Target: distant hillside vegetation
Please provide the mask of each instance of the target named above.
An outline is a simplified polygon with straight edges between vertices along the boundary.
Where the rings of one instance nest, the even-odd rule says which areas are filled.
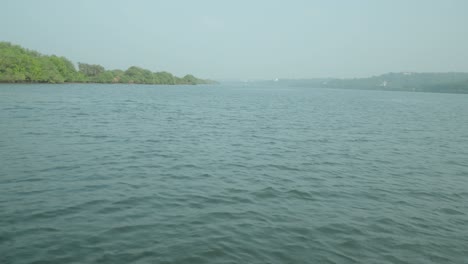
[[[124,71],[122,70],[106,70],[103,66],[83,63],[78,63],[78,71],[71,61],[64,57],[42,55],[38,52],[25,49],[20,46],[5,42],[0,42],[0,82],[15,83],[20,82],[43,83],[65,83],[69,82],[88,83],[124,83],[147,84],[163,84],[172,85],[179,84],[186,85],[205,84],[214,83],[209,80],[198,79],[192,75],[187,75],[181,78],[175,76],[167,72],[156,72],[133,66]]]
[[[354,89],[383,90],[406,91],[431,92],[462,93],[468,93],[468,73],[419,73],[407,72],[405,73],[390,73],[368,78],[344,79],[330,79],[321,83],[321,87]]]

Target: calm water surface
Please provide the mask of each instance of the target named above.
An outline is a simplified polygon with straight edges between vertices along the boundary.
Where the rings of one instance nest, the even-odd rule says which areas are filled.
[[[260,85],[177,86],[71,85],[0,85],[0,263],[321,263],[467,263],[468,257],[468,95],[310,89]]]

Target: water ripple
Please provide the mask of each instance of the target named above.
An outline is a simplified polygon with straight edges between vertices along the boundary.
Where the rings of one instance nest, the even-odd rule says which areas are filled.
[[[0,263],[343,263],[465,263],[468,255],[466,225],[468,221],[467,140],[468,122],[466,96],[382,92],[309,89],[286,87],[240,86],[182,87],[119,85],[85,85],[27,86],[2,84],[0,88],[0,188]]]

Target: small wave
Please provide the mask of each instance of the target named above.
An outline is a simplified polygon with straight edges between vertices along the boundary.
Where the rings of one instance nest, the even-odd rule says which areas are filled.
[[[83,138],[101,139],[109,138],[111,136],[105,135],[95,135],[83,134],[78,135]]]
[[[24,236],[22,235],[28,236],[32,236],[36,234],[55,233],[61,232],[62,230],[52,227],[31,227],[33,228],[28,228],[18,231],[17,231],[13,234],[16,236]]]
[[[192,169],[202,169],[202,168],[196,165],[192,164],[181,164],[179,165],[175,165],[171,167],[170,166],[170,170],[175,170]]]
[[[266,165],[259,165],[253,166],[253,168],[258,169],[266,169],[273,168],[282,171],[302,171],[302,170],[297,168],[284,165],[272,164],[268,164]]]
[[[80,168],[80,166],[78,165],[74,165],[70,166],[59,166],[51,167],[40,170],[38,171],[40,172],[44,172],[61,171],[68,171]]]
[[[294,190],[290,190],[286,192],[288,195],[290,197],[298,199],[311,200],[316,200],[312,194],[312,193],[295,189]]]
[[[443,208],[438,210],[439,211],[445,214],[450,215],[465,215],[465,213],[451,208]]]
[[[46,211],[34,213],[29,217],[32,219],[46,219],[65,216],[67,215],[71,215],[82,211],[91,210],[89,209],[93,207],[108,202],[105,200],[95,200],[91,201],[88,201],[80,204],[58,209]]]
[[[143,224],[127,225],[117,226],[109,228],[105,230],[100,234],[102,235],[109,235],[125,233],[129,233],[141,231],[145,231],[150,230],[158,226],[158,225],[159,224],[156,223],[152,224]]]
[[[29,135],[36,136],[47,135],[47,133],[43,132],[30,131],[23,134],[25,135]]]
[[[256,191],[252,194],[256,197],[265,199],[266,198],[276,198],[280,192],[275,189],[271,187],[266,187],[266,188]]]
[[[334,235],[345,234],[349,236],[365,235],[364,234],[362,230],[344,223],[333,223],[331,224],[327,224],[318,228],[317,229],[317,230],[325,235]]]
[[[14,180],[14,181],[19,183],[20,182],[35,182],[44,181],[45,179],[41,177],[29,177],[27,178]]]

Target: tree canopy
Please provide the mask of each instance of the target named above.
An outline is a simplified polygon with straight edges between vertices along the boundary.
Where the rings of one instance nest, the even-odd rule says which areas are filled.
[[[182,78],[177,77],[167,72],[152,72],[149,70],[134,66],[129,67],[127,70],[106,70],[103,66],[95,64],[78,63],[78,71],[72,62],[64,57],[42,55],[38,52],[26,49],[8,42],[0,42],[0,82],[6,82],[59,83],[69,82],[90,83],[124,83],[147,84],[164,84],[168,85],[183,84],[188,84],[192,85],[213,83],[212,81],[199,79],[191,75],[187,75]]]

